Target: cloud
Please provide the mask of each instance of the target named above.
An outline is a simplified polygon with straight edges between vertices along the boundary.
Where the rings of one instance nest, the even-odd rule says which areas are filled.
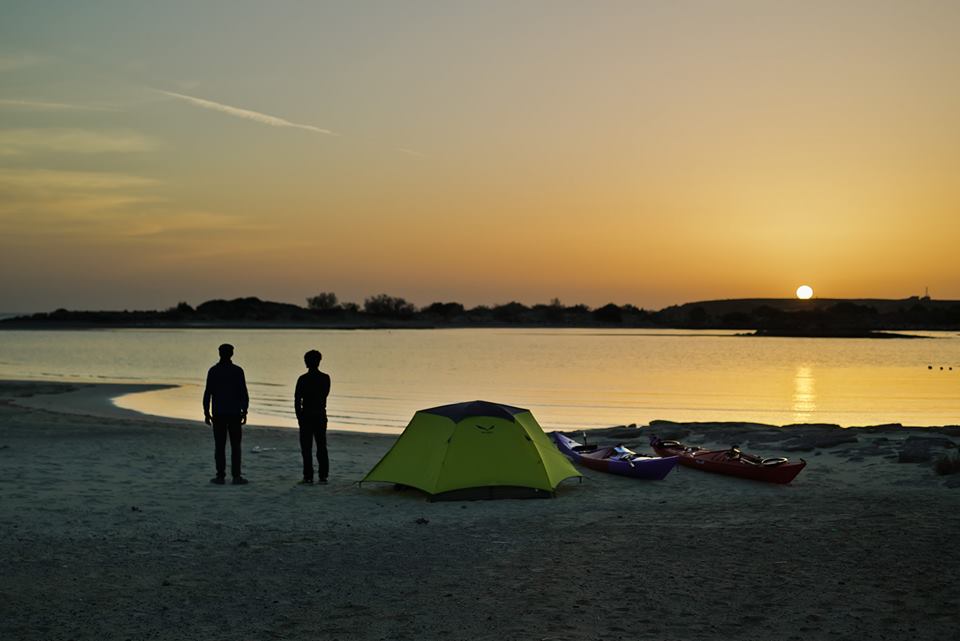
[[[423,157],[424,155],[423,153],[412,149],[406,148],[402,148],[398,147],[396,150],[403,153],[413,156],[419,157]]]
[[[96,191],[150,187],[159,184],[157,180],[133,175],[109,172],[68,171],[40,169],[0,169],[0,190],[13,189],[33,189],[45,191],[54,190],[85,191]]]
[[[71,110],[82,111],[105,111],[109,112],[118,111],[118,108],[104,105],[85,105],[33,100],[15,99],[0,99],[0,108],[5,108],[20,109],[34,111],[67,111]]]
[[[150,191],[159,184],[156,180],[122,173],[50,170],[40,169],[0,169],[0,222],[7,218],[7,223],[18,220],[39,232],[47,231],[43,221],[71,218],[102,217],[105,213],[135,206],[158,202],[159,198]]]
[[[237,216],[205,211],[188,210],[182,211],[164,210],[145,216],[129,219],[126,227],[119,232],[121,236],[129,238],[154,239],[168,238],[179,240],[192,236],[197,232],[216,232],[222,236],[263,231],[266,227]],[[209,241],[205,240],[201,244]]]
[[[114,172],[69,171],[38,169],[0,169],[0,239],[16,243],[28,239],[32,242],[41,242],[45,239],[58,238],[80,244],[139,240],[178,245],[195,243],[201,245],[208,243],[210,237],[199,232],[215,232],[220,239],[262,233],[266,227],[246,217],[182,208],[157,192],[164,184],[154,179]]]
[[[83,153],[88,154],[111,153],[125,153],[151,151],[159,147],[159,143],[153,139],[133,131],[125,130],[113,130],[101,131],[67,128],[19,128],[0,130],[0,156],[18,155],[35,151],[45,151],[63,153]]]
[[[34,241],[55,237],[63,239],[115,235],[115,229],[129,226],[129,218],[143,216],[163,205],[164,200],[155,193],[158,182],[151,179],[122,173],[48,170],[38,169],[0,169],[0,236],[7,242],[15,244],[30,239]]]
[[[235,107],[183,94],[161,90],[154,90],[164,95],[187,102],[195,106],[227,114],[239,118],[250,120],[271,126],[280,127],[295,128],[326,135],[338,135],[333,131],[306,124],[295,123],[281,118],[258,112]]]
[[[12,71],[18,69],[33,66],[45,62],[48,58],[28,53],[15,53],[17,54],[0,55],[0,72]]]

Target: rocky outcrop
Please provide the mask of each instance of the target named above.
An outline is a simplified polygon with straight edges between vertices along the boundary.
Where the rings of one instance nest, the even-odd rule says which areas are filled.
[[[903,463],[923,463],[930,462],[933,457],[933,450],[948,449],[956,448],[956,444],[951,439],[940,436],[934,436],[930,437],[922,436],[909,436],[903,443],[898,456],[898,462]]]

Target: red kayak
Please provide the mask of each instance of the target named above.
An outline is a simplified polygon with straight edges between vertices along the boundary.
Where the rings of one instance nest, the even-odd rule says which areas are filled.
[[[790,483],[806,465],[806,461],[793,462],[786,458],[764,458],[744,453],[735,447],[725,450],[708,450],[698,447],[688,447],[677,441],[665,440],[652,436],[650,440],[651,446],[659,456],[679,456],[679,464],[711,472],[735,476],[749,479],[784,484]]]

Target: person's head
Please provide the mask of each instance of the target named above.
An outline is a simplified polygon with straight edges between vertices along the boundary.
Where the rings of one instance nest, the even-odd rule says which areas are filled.
[[[221,360],[227,361],[231,359],[234,353],[234,346],[225,343],[220,345],[218,349]]]
[[[304,354],[304,361],[308,369],[312,369],[311,370],[319,368],[320,363],[322,359],[322,354],[317,350],[310,350]]]

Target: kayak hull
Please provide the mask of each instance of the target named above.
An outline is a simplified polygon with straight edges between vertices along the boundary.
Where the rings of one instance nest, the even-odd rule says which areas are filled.
[[[789,484],[804,468],[807,462],[802,459],[798,461],[788,461],[774,465],[766,465],[739,458],[729,458],[729,450],[709,450],[685,447],[681,444],[675,445],[666,445],[658,439],[651,438],[651,446],[659,456],[677,455],[681,465],[709,472],[766,482],[782,484]]]
[[[573,448],[580,447],[579,443],[557,432],[552,432],[550,436],[560,451],[578,465],[601,472],[642,479],[653,480],[662,480],[675,468],[679,461],[679,457],[674,455],[650,457],[646,456],[640,456],[628,461],[608,458],[614,449],[610,447],[600,448],[590,451],[582,451]]]

